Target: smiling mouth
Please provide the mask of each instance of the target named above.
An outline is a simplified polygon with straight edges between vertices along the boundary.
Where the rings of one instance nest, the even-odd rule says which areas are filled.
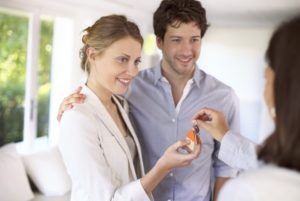
[[[179,62],[187,64],[188,63],[192,61],[192,58],[184,58],[186,59],[182,58],[177,58],[177,59]]]
[[[117,79],[122,85],[127,86],[128,86],[131,80],[129,79],[125,79],[119,78]]]

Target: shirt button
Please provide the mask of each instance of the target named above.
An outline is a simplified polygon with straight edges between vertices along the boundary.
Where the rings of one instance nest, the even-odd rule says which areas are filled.
[[[168,175],[171,177],[173,177],[173,173],[172,172]]]
[[[173,123],[177,121],[176,120],[174,117],[172,120]]]

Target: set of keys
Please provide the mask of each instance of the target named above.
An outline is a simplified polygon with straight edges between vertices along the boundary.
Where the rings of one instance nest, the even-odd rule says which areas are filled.
[[[192,128],[192,129],[189,130],[186,135],[186,139],[190,141],[190,145],[189,143],[187,146],[191,152],[192,151],[194,150],[196,145],[200,144],[200,129],[197,124],[194,124]],[[209,115],[205,114],[202,115],[197,117],[203,121],[211,121],[212,119]]]
[[[189,143],[187,146],[191,152],[194,150],[196,145],[200,144],[200,130],[198,126],[197,125],[193,125],[192,129],[187,132],[186,139],[190,141],[190,145]]]

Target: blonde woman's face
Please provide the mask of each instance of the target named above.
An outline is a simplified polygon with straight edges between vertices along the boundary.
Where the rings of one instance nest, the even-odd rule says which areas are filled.
[[[265,101],[272,116],[274,116],[274,111],[271,111],[275,109],[274,100],[274,80],[275,76],[274,75],[274,71],[269,67],[268,66],[265,70],[265,82],[264,97]]]
[[[116,41],[103,52],[99,55],[95,56],[91,63],[91,71],[89,76],[89,80],[93,82],[96,88],[103,90],[106,90],[107,93],[120,94],[124,94],[127,90],[129,85],[133,78],[137,75],[138,71],[138,67],[140,62],[141,56],[141,51],[142,47],[140,43],[136,40],[130,37],[126,37],[126,38]]]

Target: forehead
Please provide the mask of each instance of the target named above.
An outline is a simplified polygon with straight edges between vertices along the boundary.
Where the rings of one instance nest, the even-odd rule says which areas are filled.
[[[194,22],[190,22],[188,23],[182,23],[178,24],[174,23],[174,25],[168,25],[166,31],[165,36],[183,36],[181,37],[188,36],[201,36],[201,31],[197,24]],[[174,26],[175,25],[177,26]]]
[[[142,46],[141,43],[137,40],[131,37],[126,37],[116,41],[109,46],[106,50],[106,52],[112,53],[113,52],[118,53],[122,53],[132,55],[140,54]]]

